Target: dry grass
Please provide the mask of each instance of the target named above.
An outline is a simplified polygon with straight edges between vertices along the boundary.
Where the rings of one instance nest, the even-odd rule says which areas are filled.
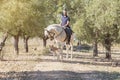
[[[12,45],[12,40],[8,40],[6,45],[2,53],[4,53],[4,60],[2,61],[0,61],[0,80],[120,80],[120,53],[114,52],[116,53],[112,54],[113,59],[109,61],[106,59],[104,59],[105,54],[103,53],[99,54],[99,57],[95,57],[95,58],[92,57],[92,53],[76,52],[74,52],[74,57],[71,61],[71,59],[65,59],[61,62],[62,61],[57,61],[55,57],[51,56],[51,54],[45,55],[41,55],[44,50],[45,50],[42,46],[42,41],[37,38],[35,39],[31,39],[29,42],[29,53],[25,53],[24,48],[24,46],[22,40],[20,40],[20,54],[19,56],[15,55],[13,46]],[[51,44],[51,42],[48,43]]]

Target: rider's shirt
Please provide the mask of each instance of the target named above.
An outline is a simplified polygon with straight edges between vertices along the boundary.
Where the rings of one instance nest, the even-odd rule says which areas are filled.
[[[68,23],[66,22],[71,20],[70,19],[68,16],[62,16],[62,21],[61,26],[63,26]],[[70,25],[66,26],[69,27],[69,26]]]

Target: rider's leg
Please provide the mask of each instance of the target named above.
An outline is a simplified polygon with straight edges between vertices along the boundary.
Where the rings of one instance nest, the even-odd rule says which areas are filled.
[[[67,44],[70,44],[71,35],[72,33],[70,28],[67,28],[68,33],[68,37]]]

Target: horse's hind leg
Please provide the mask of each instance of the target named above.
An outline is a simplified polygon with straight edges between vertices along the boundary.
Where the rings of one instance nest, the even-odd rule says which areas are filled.
[[[66,57],[68,60],[69,56],[69,47],[70,46],[66,45],[66,50],[67,54],[66,52]]]

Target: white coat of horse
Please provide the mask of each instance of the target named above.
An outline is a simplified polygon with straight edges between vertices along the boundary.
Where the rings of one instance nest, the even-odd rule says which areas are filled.
[[[55,40],[56,44],[57,42],[57,47],[61,48],[61,53],[62,51],[61,55],[61,59],[63,59],[63,50],[64,44],[66,47],[66,52],[67,50],[66,57],[67,58],[69,58],[69,53],[70,55],[71,60],[73,57],[73,41],[74,37],[72,33],[71,37],[70,44],[66,44],[66,38],[67,36],[65,31],[63,27],[58,24],[51,24],[53,25],[49,25],[46,29],[45,27],[44,33],[45,37],[49,38],[47,39]],[[70,49],[70,50],[69,51],[69,49]]]

